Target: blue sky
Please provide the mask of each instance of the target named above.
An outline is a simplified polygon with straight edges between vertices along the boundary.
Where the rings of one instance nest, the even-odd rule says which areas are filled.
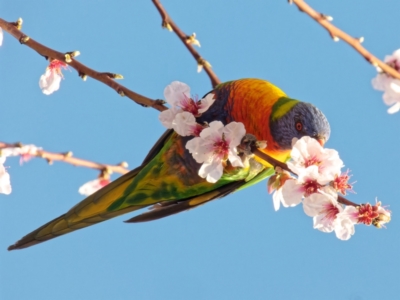
[[[50,166],[36,158],[20,167],[17,158],[7,160],[13,187],[11,196],[0,195],[0,294],[2,299],[344,299],[356,300],[381,298],[394,299],[400,294],[398,279],[400,245],[398,211],[399,164],[398,160],[400,115],[388,115],[380,93],[373,90],[370,82],[377,72],[346,44],[333,42],[325,31],[312,20],[285,1],[243,1],[209,0],[188,2],[164,0],[163,3],[177,24],[188,34],[196,33],[202,45],[200,52],[212,65],[214,70],[223,81],[248,77],[265,78],[283,89],[289,96],[316,104],[326,115],[333,131],[326,146],[338,150],[347,167],[352,170],[356,194],[348,197],[355,202],[374,202],[376,197],[393,210],[393,219],[387,229],[379,230],[372,227],[357,226],[355,235],[347,242],[340,241],[332,234],[324,234],[312,228],[312,220],[298,207],[275,212],[264,182],[245,190],[190,211],[157,221],[141,224],[123,224],[131,216],[126,215],[21,251],[8,252],[6,248],[24,235],[65,212],[84,198],[77,191],[79,186],[97,176],[96,171],[59,163]],[[105,163],[129,162],[131,169],[140,163],[164,129],[157,119],[158,112],[138,106],[92,78],[83,83],[74,70],[65,72],[60,90],[49,97],[41,93],[37,83],[47,64],[44,59],[6,34],[0,52],[0,80],[1,98],[0,141],[32,143],[54,152],[73,151],[75,156]],[[185,81],[200,97],[212,88],[205,73],[196,74],[196,63],[174,34],[160,28],[161,20],[151,1],[43,1],[15,1],[0,1],[0,17],[9,21],[22,17],[24,21],[23,31],[36,40],[59,51],[79,50],[81,62],[97,70],[124,74],[123,85],[151,98],[162,98],[164,87],[174,80]],[[364,45],[381,59],[400,47],[396,32],[400,2],[394,0],[370,1],[313,1],[308,2],[318,10],[334,17],[334,23],[356,37],[365,36]]]

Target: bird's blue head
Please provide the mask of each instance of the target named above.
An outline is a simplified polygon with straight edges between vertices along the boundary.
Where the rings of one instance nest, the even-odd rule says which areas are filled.
[[[274,140],[280,147],[278,148],[287,150],[292,148],[292,139],[297,138],[299,139],[304,136],[309,136],[319,141],[322,146],[329,138],[330,134],[330,126],[326,117],[320,110],[311,104],[288,98],[282,97],[273,106],[270,118],[270,127],[272,136]]]

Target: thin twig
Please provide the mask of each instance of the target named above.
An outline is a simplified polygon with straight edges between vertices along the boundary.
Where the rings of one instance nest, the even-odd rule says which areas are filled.
[[[107,72],[98,72],[84,65],[71,56],[70,55],[68,61],[66,61],[66,53],[62,53],[42,45],[26,35],[14,25],[16,23],[10,23],[0,18],[0,27],[14,37],[21,43],[31,48],[46,58],[53,58],[65,62],[70,66],[76,70],[81,77],[85,75],[97,80],[109,86],[122,96],[126,96],[142,106],[151,107],[160,111],[166,110],[168,108],[163,105],[161,100],[154,100],[136,93],[113,80],[112,78],[115,74]]]
[[[191,43],[188,43],[188,38],[189,36],[184,33],[174,22],[159,1],[160,0],[152,0],[152,1],[156,7],[160,14],[162,19],[162,26],[166,28],[171,28],[175,32],[178,37],[183,43],[195,59],[197,63],[202,65],[205,71],[209,77],[213,88],[217,85],[221,83],[221,82],[217,76],[211,68],[195,49]]]
[[[43,150],[37,150],[36,154],[30,156],[33,156],[44,159],[51,163],[54,161],[61,161],[75,166],[84,167],[95,169],[99,170],[103,172],[111,172],[115,173],[124,174],[128,173],[130,171],[126,168],[128,163],[124,162],[117,165],[111,165],[98,163],[87,160],[82,159],[73,157],[71,152],[59,153],[51,152]],[[13,143],[15,144],[10,143],[0,142],[0,149],[9,148],[22,147],[22,143]]]
[[[274,168],[279,167],[295,175],[297,175],[292,171],[288,168],[287,164],[277,160],[267,154],[256,148],[251,151],[256,155],[256,156],[262,159],[272,165]],[[354,203],[339,195],[338,196],[338,202],[342,203],[342,204],[354,206],[359,206],[358,204]]]
[[[316,11],[311,7],[303,0],[291,0],[299,9],[300,11],[305,13],[312,18],[328,31],[329,35],[335,40],[339,38],[344,41],[352,47],[360,54],[371,64],[376,67],[378,67],[384,72],[395,78],[400,79],[400,73],[373,55],[362,46],[360,39],[351,36],[345,32],[333,25],[332,25],[327,16]]]

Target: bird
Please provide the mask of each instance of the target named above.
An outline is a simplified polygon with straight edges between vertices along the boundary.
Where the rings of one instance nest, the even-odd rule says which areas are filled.
[[[200,164],[196,162],[184,145],[193,137],[181,136],[169,128],[159,139],[151,149],[141,165],[102,188],[74,206],[67,212],[26,235],[7,249],[12,250],[26,248],[85,227],[131,212],[147,207],[151,209],[126,221],[130,223],[152,221],[194,208],[213,200],[221,198],[233,192],[246,188],[267,178],[275,173],[274,167],[267,162],[255,157],[254,162],[257,167],[251,172],[251,168],[226,168],[222,177],[215,183],[208,182],[198,175]],[[246,132],[259,141],[266,141],[267,147],[261,151],[282,162],[289,160],[293,139],[309,136],[317,140],[322,146],[330,137],[330,125],[324,114],[312,104],[289,98],[282,90],[266,80],[251,78],[222,82],[206,95],[212,93],[215,100],[209,109],[196,119],[197,123],[205,124],[215,121],[220,121],[225,125],[231,122],[240,122],[244,124]]]

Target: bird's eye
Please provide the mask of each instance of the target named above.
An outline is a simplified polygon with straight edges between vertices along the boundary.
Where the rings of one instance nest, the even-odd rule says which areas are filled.
[[[295,125],[296,130],[300,132],[300,130],[301,132],[303,128],[303,124],[299,121],[297,121]]]

